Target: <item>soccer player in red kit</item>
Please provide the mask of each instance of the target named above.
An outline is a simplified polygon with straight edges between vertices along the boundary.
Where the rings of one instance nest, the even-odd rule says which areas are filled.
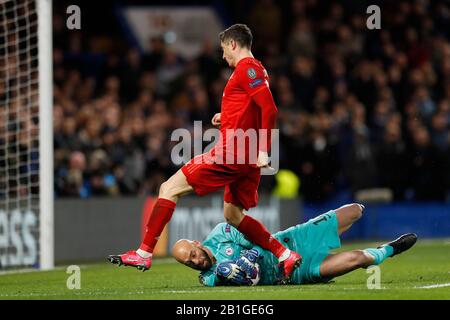
[[[248,209],[257,205],[258,197],[257,191],[260,179],[261,169],[269,167],[269,154],[271,141],[270,132],[275,126],[277,110],[269,86],[267,72],[259,61],[254,58],[251,52],[252,36],[250,29],[244,24],[236,24],[220,33],[221,46],[223,50],[223,57],[234,70],[224,90],[222,101],[221,112],[215,115],[212,120],[213,125],[220,125],[220,138],[214,147],[208,152],[193,158],[164,183],[160,187],[159,196],[148,221],[145,237],[138,250],[129,251],[121,255],[109,255],[109,260],[114,264],[134,266],[142,270],[150,269],[153,250],[165,225],[169,222],[180,197],[193,191],[201,196],[225,187],[224,198],[224,216],[227,222],[237,228],[248,240],[273,253],[278,259],[286,280],[301,263],[301,256],[285,247],[273,237],[263,224],[245,213]],[[254,147],[246,139],[244,144],[235,143],[236,136],[234,132],[240,129],[244,131],[255,130],[259,133],[257,144],[257,156],[253,161],[249,148]],[[194,261],[197,257],[191,257]]]

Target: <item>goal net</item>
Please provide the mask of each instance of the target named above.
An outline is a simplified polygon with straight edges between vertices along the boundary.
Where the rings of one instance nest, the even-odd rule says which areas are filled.
[[[0,269],[23,267],[30,267],[48,269],[53,267],[53,190],[52,109],[51,0],[0,0]]]

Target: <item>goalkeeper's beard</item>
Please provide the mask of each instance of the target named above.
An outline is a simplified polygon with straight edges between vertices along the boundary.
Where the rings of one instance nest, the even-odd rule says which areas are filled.
[[[211,259],[209,255],[205,249],[201,248],[198,248],[203,252],[205,256],[205,260],[207,261],[206,266],[198,266],[192,267],[197,270],[204,271],[209,270],[213,264]]]

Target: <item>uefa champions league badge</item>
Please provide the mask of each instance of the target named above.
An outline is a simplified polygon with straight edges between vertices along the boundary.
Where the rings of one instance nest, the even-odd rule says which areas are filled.
[[[256,73],[256,72],[254,68],[250,68],[247,70],[247,74],[250,79],[255,79],[257,74]]]
[[[229,247],[228,246],[225,250],[226,255],[228,256],[232,256],[233,252],[233,248]]]

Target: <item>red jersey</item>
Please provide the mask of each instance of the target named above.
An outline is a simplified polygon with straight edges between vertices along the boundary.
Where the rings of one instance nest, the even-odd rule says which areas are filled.
[[[262,90],[269,90],[269,78],[267,72],[261,62],[251,57],[240,59],[226,85],[223,93],[221,109],[221,137],[219,141],[212,150],[212,155],[215,155],[215,159],[222,158],[223,163],[228,164],[230,158],[234,159],[234,163],[238,163],[237,156],[241,157],[241,152],[245,152],[245,163],[255,166],[258,154],[258,149],[260,138],[260,129],[265,129],[269,130],[273,129],[262,121],[265,110],[254,101],[252,97]],[[233,137],[230,133],[230,129],[234,131],[238,129],[242,129],[244,133],[252,131],[256,134],[257,139],[257,143],[250,145],[248,139],[245,140],[245,147],[239,144],[234,136],[234,149],[231,145]],[[229,158],[223,157],[225,153]]]

